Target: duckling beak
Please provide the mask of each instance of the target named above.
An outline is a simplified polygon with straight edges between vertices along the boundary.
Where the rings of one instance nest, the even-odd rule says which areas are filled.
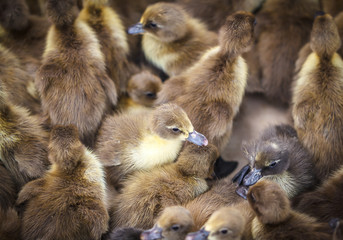
[[[162,233],[163,229],[155,225],[154,227],[148,230],[142,232],[140,236],[140,239],[143,240],[154,240],[161,239],[163,238]]]
[[[130,27],[129,26],[128,33],[129,34],[140,34],[145,32],[143,28],[143,24],[142,23],[138,23],[134,25]]]
[[[263,169],[258,169],[254,168],[244,177],[243,182],[243,186],[249,186],[254,185],[257,181],[263,177],[261,172],[262,170]]]
[[[206,146],[208,145],[208,141],[206,137],[202,134],[195,131],[195,130],[192,132],[190,132],[188,138],[186,140],[200,146]]]
[[[237,187],[235,192],[241,197],[246,200],[247,200],[248,187],[244,186],[239,186]]]
[[[209,231],[206,231],[203,227],[200,231],[191,233],[188,234],[185,240],[203,240],[207,239],[210,233]]]

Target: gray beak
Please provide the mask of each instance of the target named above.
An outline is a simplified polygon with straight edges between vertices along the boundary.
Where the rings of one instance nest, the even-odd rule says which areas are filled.
[[[195,131],[195,130],[192,132],[190,132],[188,138],[186,140],[200,146],[206,146],[208,145],[208,141],[206,137],[202,134]]]
[[[163,229],[159,227],[155,226],[154,227],[148,230],[142,232],[140,238],[142,240],[154,240],[161,239],[163,238],[162,233]]]
[[[129,26],[128,33],[129,34],[140,34],[145,32],[143,28],[143,27],[142,23],[138,23],[134,25],[130,27]]]
[[[263,177],[261,171],[263,170],[261,169],[256,169],[254,168],[244,177],[243,182],[243,186],[250,186],[254,185],[257,181]]]
[[[206,240],[208,237],[210,233],[211,232],[207,231],[203,228],[201,230],[197,232],[189,233],[185,239],[186,240]]]

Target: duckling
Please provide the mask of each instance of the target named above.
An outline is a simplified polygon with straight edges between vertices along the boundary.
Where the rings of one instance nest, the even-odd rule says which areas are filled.
[[[142,42],[142,46],[146,59],[170,76],[178,75],[184,71],[197,61],[204,52],[211,47],[216,45],[218,41],[216,33],[209,31],[203,23],[187,14],[180,6],[174,3],[159,2],[147,7],[139,22],[128,29],[128,34],[143,34]]]
[[[338,218],[343,219],[343,211],[342,204],[343,196],[342,192],[343,188],[343,167],[341,166],[338,170],[333,173],[323,184],[314,191],[303,194],[299,203],[297,206],[298,210],[305,213],[317,218],[322,221],[328,222],[334,218]]]
[[[220,151],[228,141],[231,134],[233,119],[238,112],[244,94],[247,77],[247,66],[244,60],[241,56],[241,53],[248,50],[253,41],[254,17],[251,13],[245,12],[238,12],[226,18],[226,23],[221,29],[219,35],[219,46],[213,48],[204,54],[201,59],[181,76],[169,79],[163,86],[158,95],[157,104],[165,102],[171,101],[181,106],[187,113],[195,127],[203,132],[212,144],[216,145]]]
[[[245,57],[253,60],[248,62],[249,68],[255,69],[256,59],[257,58],[261,71],[254,71],[258,76],[249,75],[248,87],[251,79],[260,79],[260,83],[262,90],[269,99],[287,105],[291,102],[292,93],[291,89],[291,85],[293,81],[293,74],[298,53],[302,46],[309,40],[311,29],[313,22],[313,16],[315,12],[320,10],[319,5],[319,0],[293,0],[289,1],[271,0],[266,0],[263,5],[262,9],[256,14],[257,23],[255,31],[256,38],[256,42],[247,54],[250,55],[258,55],[257,57]]]
[[[50,24],[46,17],[30,15],[26,2],[23,0],[3,0],[0,4],[0,41],[4,46],[8,48],[21,59],[27,63],[26,68],[35,68],[31,71],[35,71],[39,67],[42,54],[43,54],[46,35],[50,26]]]
[[[106,5],[108,1],[106,0],[84,0],[83,3],[84,7],[80,14],[80,19],[88,23],[96,33],[101,46],[101,50],[103,53],[105,58],[106,70],[110,78],[114,81],[117,91],[118,96],[122,94],[126,93],[127,83],[132,74],[138,71],[138,68],[128,60],[129,50],[126,33],[122,21],[117,13],[110,7]]]
[[[131,227],[147,229],[153,226],[154,222],[162,210],[169,206],[178,205],[182,205],[208,190],[208,186],[205,180],[212,174],[214,162],[218,155],[217,149],[214,145],[210,145],[201,147],[191,144],[186,146],[175,163],[171,163],[148,170],[136,171],[124,181],[122,191],[114,201],[111,210],[111,221],[110,228],[125,227]]]
[[[193,126],[184,110],[175,104],[164,104],[151,111],[146,112],[144,111],[131,114],[124,114],[116,116],[110,116],[105,119],[99,132],[95,151],[105,166],[112,166],[108,177],[114,179],[109,182],[115,184],[125,176],[136,170],[148,169],[174,161],[177,157],[185,140],[189,141],[200,146],[209,144],[205,136],[195,131]]]
[[[184,240],[187,234],[193,229],[194,225],[192,217],[188,210],[180,206],[172,206],[164,209],[161,214],[154,226],[154,227],[141,233],[141,240],[153,240],[157,239],[172,240]]]
[[[76,4],[76,0],[69,0],[61,2],[54,0],[47,1],[47,12],[53,24],[48,34],[47,44],[43,57],[43,63],[37,73],[36,82],[37,88],[41,96],[43,112],[48,124],[54,125],[61,124],[73,124],[77,127],[81,141],[89,147],[94,147],[95,137],[105,114],[110,112],[114,108],[117,103],[117,94],[115,86],[113,82],[108,76],[105,69],[104,57],[100,50],[100,46],[95,34],[89,26],[81,20],[76,18],[78,14],[78,8]]]
[[[214,212],[208,220],[200,231],[193,233],[188,234],[186,240],[206,240],[204,239],[213,240],[241,240],[245,229],[246,220],[242,214],[237,208],[233,207],[223,207]]]
[[[52,163],[51,169],[41,178],[30,182],[23,187],[19,194],[17,201],[17,205],[26,205],[23,215],[21,236],[26,239],[100,239],[101,235],[107,230],[109,217],[106,207],[106,188],[103,167],[96,157],[82,144],[78,138],[77,128],[72,125],[64,126],[58,125],[52,128],[49,147],[49,159]]]
[[[162,80],[157,76],[151,73],[150,71],[145,70],[141,72],[136,74],[135,74],[129,79],[128,83],[127,92],[127,96],[123,96],[120,98],[119,107],[120,111],[123,112],[127,111],[131,112],[145,110],[154,106],[155,101],[157,98],[157,93],[161,90],[162,86]]]
[[[17,106],[8,101],[8,96],[6,88],[0,83],[0,162],[10,173],[17,187],[17,193],[23,185],[32,180],[42,176],[48,168],[50,164],[48,160],[47,152],[48,142],[48,134],[42,127],[37,116],[31,116],[28,110],[22,107]]]
[[[32,78],[30,74],[28,74],[17,57],[8,49],[1,44],[0,45],[0,63],[1,61],[0,69],[1,83],[6,87],[9,101],[16,105],[28,108],[33,114],[37,114],[41,111],[41,107],[39,97],[36,92],[34,85],[34,78]]]
[[[294,126],[297,131],[300,140],[313,156],[313,160],[315,167],[314,171],[316,176],[322,181],[326,178],[343,163],[343,145],[342,141],[343,137],[343,67],[343,63],[342,59],[336,52],[341,45],[341,40],[339,36],[337,28],[333,19],[330,15],[325,14],[317,16],[314,23],[310,41],[312,52],[307,58],[302,67],[294,83],[293,94],[293,105],[292,114],[294,121]]]
[[[329,225],[326,223],[319,223],[316,219],[304,214],[295,211],[291,209],[290,202],[282,188],[275,182],[265,180],[259,182],[250,188],[247,196],[250,206],[256,214],[256,216],[252,222],[252,233],[253,239],[259,240],[280,239],[291,239],[295,240],[299,239],[332,239],[332,237],[329,233]]]
[[[244,178],[242,182],[243,186],[249,186],[253,185],[262,178],[274,181],[280,185],[282,189],[284,189],[289,198],[293,198],[303,192],[312,189],[317,182],[313,174],[314,167],[312,161],[312,157],[306,149],[301,143],[297,137],[297,134],[294,128],[289,125],[276,125],[268,128],[263,132],[258,140],[252,141],[249,143],[244,143],[242,147],[245,155],[249,162],[251,170]]]

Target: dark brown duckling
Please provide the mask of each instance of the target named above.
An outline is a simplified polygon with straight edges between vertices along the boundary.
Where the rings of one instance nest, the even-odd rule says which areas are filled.
[[[126,227],[132,227],[146,229],[151,228],[156,220],[160,212],[166,207],[176,205],[182,205],[208,190],[208,186],[205,179],[212,175],[213,169],[213,165],[218,155],[218,152],[215,146],[211,145],[201,147],[191,144],[186,146],[175,163],[166,164],[162,166],[147,170],[136,171],[123,182],[123,187],[121,192],[115,200],[114,198],[111,219],[111,228]]]
[[[310,42],[312,53],[308,56],[296,78],[294,83],[293,94],[293,106],[292,113],[294,121],[294,126],[297,131],[300,140],[313,156],[313,161],[315,166],[314,173],[322,182],[324,180],[343,163],[343,93],[343,63],[342,59],[336,52],[341,45],[341,40],[335,23],[332,17],[327,14],[317,16],[313,25]]]
[[[144,111],[131,114],[124,114],[116,116],[110,116],[105,119],[99,132],[96,148],[96,152],[99,157],[105,166],[113,166],[108,172],[110,178],[114,178],[110,181],[115,185],[123,177],[137,170],[152,169],[150,168],[172,162],[176,159],[182,147],[185,140],[190,141],[198,146],[207,145],[208,142],[205,136],[195,131],[195,130],[186,113],[178,106],[174,104],[164,104],[151,111]]]
[[[329,223],[319,223],[316,219],[304,214],[295,211],[291,209],[290,202],[284,190],[276,183],[271,181],[264,180],[259,182],[250,188],[247,196],[250,206],[256,214],[256,216],[252,222],[252,226],[251,230],[253,239],[259,240],[282,239],[291,239],[295,240],[299,239],[311,239],[315,240],[318,239],[322,240],[327,239],[327,240],[332,239],[332,235],[330,233]]]
[[[55,0],[48,0],[47,5],[47,13],[53,24],[49,31],[47,39],[47,43],[43,57],[43,63],[37,73],[36,82],[37,88],[41,96],[42,105],[44,117],[47,119],[46,123],[53,126],[59,124],[74,124],[78,129],[81,141],[89,147],[94,147],[95,137],[105,114],[112,111],[117,103],[117,94],[115,86],[113,82],[108,76],[106,72],[104,60],[96,35],[90,27],[84,22],[77,18],[79,11],[75,0],[67,0],[62,2]]]
[[[143,34],[142,43],[142,47],[146,58],[154,65],[165,72],[167,75],[172,76],[178,75],[183,72],[199,59],[204,52],[211,47],[216,45],[218,41],[217,36],[214,32],[209,31],[203,23],[187,14],[180,5],[173,3],[159,2],[149,6],[143,14],[139,23],[129,28],[128,34]]]
[[[26,205],[23,214],[21,236],[25,239],[96,239],[100,239],[102,234],[107,231],[109,216],[107,212],[105,175],[101,164],[96,157],[79,140],[76,126],[61,126],[57,125],[52,129],[49,147],[49,159],[52,163],[52,167],[42,178],[32,181],[25,185],[19,194],[17,201],[18,205]]]
[[[293,198],[303,192],[312,189],[317,182],[313,174],[314,165],[313,165],[311,156],[298,139],[296,131],[290,125],[277,125],[268,128],[264,131],[259,139],[243,145],[243,150],[249,162],[251,170],[243,179],[242,182],[243,186],[250,186],[255,184],[260,179],[268,179],[279,184],[281,188],[285,190],[289,198]]]

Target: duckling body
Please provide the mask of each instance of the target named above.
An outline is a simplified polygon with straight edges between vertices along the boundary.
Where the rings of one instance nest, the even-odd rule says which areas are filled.
[[[298,139],[297,134],[294,128],[288,125],[277,125],[268,128],[264,131],[259,139],[243,145],[243,151],[250,163],[251,171],[249,174],[244,177],[243,185],[248,186],[254,185],[260,179],[267,179],[277,183],[286,191],[288,198],[293,198],[303,192],[313,188],[316,183],[316,179],[313,175],[313,171],[314,167],[311,155],[305,148]]]
[[[247,77],[247,66],[241,55],[252,44],[253,38],[253,28],[254,18],[252,14],[245,12],[238,12],[228,17],[225,24],[221,29],[219,35],[219,39],[220,45],[213,48],[204,54],[200,60],[182,75],[169,79],[163,86],[161,91],[158,95],[157,104],[171,101],[181,106],[187,113],[195,127],[201,129],[209,140],[209,142],[215,145],[220,149],[228,142],[232,129],[233,118],[238,112],[244,94]]]
[[[249,189],[248,196],[248,200],[251,207],[256,214],[256,216],[252,222],[252,233],[253,239],[261,240],[274,239],[320,239],[332,239],[332,237],[329,233],[329,227],[327,223],[319,223],[316,219],[304,214],[295,211],[291,209],[289,201],[285,193],[278,184],[270,181],[260,181]]]
[[[294,125],[300,140],[313,156],[313,160],[315,165],[315,173],[320,180],[324,180],[343,163],[343,141],[342,143],[343,135],[343,97],[343,63],[342,58],[335,52],[339,49],[341,42],[337,28],[331,16],[327,14],[316,18],[314,23],[310,41],[312,52],[304,63],[295,81],[294,85],[293,108],[292,113],[294,121]]]
[[[137,72],[137,68],[128,60],[129,50],[129,46],[127,40],[127,36],[122,22],[118,14],[114,10],[113,8],[106,6],[107,1],[99,0],[88,0],[84,2],[84,7],[80,14],[80,19],[88,23],[96,33],[103,53],[105,58],[106,70],[109,76],[114,82],[117,90],[118,96],[122,94],[126,93],[127,84],[130,77],[133,73]]]
[[[298,210],[305,213],[317,218],[322,221],[329,222],[331,219],[336,218],[343,219],[343,209],[341,204],[342,200],[343,172],[343,167],[339,167],[341,168],[336,171],[319,187],[315,190],[311,192],[303,194],[299,203],[297,206]]]
[[[136,170],[150,169],[157,166],[172,162],[177,158],[183,144],[186,139],[191,141],[194,139],[200,140],[195,144],[202,145],[207,145],[207,141],[205,137],[195,131],[185,112],[181,108],[174,104],[166,104],[148,112],[139,112],[132,114],[125,114],[117,116],[111,116],[105,119],[103,124],[99,132],[96,148],[96,152],[102,161],[106,166],[110,166],[114,173],[109,174],[115,178],[111,182],[115,183],[123,177]],[[193,135],[197,137],[192,138]]]
[[[49,150],[49,158],[53,165],[49,171],[42,178],[32,181],[25,185],[19,194],[17,204],[27,204],[23,213],[22,228],[21,234],[23,238],[28,239],[100,239],[102,234],[107,230],[109,217],[106,208],[106,186],[102,166],[96,157],[79,142],[76,126],[57,126],[52,129]]]
[[[190,232],[194,227],[193,219],[189,211],[181,206],[171,206],[166,208],[162,211],[155,224],[153,228],[152,228],[141,233],[141,240],[152,240],[156,239],[175,240],[184,240],[188,232]]]
[[[4,86],[0,84],[0,157],[0,162],[10,173],[18,188],[15,190],[19,191],[21,187],[31,180],[41,177],[48,168],[50,164],[48,160],[47,152],[48,142],[48,133],[42,129],[39,119],[34,116],[31,116],[27,109],[14,105],[7,100],[7,91]]]
[[[129,29],[129,33],[134,34],[143,33],[142,46],[146,58],[154,65],[170,76],[178,75],[189,67],[199,59],[202,53],[218,43],[217,36],[214,32],[208,31],[205,25],[198,20],[191,17],[178,5],[174,3],[159,2],[149,6],[142,15],[140,22]]]
[[[47,3],[47,7],[48,14],[54,23],[49,31],[46,48],[43,57],[43,63],[37,73],[36,84],[42,100],[42,107],[45,116],[52,125],[61,124],[73,124],[77,126],[81,141],[90,147],[94,147],[95,136],[97,132],[103,117],[107,113],[117,104],[117,94],[115,86],[113,82],[108,76],[106,72],[103,54],[100,49],[100,46],[95,34],[89,26],[81,20],[76,18],[78,13],[78,9],[75,1],[69,0],[63,3],[52,0]]]
[[[218,154],[217,150],[212,144],[205,147],[200,147],[193,145],[187,145],[178,158],[177,162],[154,168],[149,171],[138,171],[132,174],[123,184],[122,193],[120,193],[113,203],[113,208],[111,218],[113,222],[112,227],[131,227],[147,229],[153,226],[154,222],[161,211],[168,206],[181,205],[193,199],[207,190],[208,186],[205,179],[212,174],[214,162]]]

